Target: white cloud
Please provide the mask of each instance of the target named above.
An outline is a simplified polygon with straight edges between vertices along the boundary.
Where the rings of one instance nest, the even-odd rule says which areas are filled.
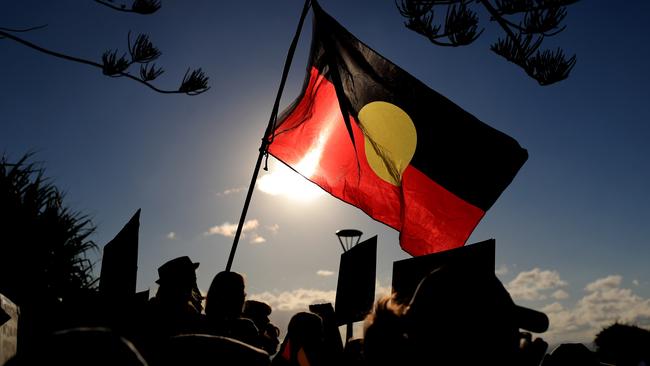
[[[251,238],[250,243],[255,244],[260,244],[266,242],[266,239],[263,237],[256,234]]]
[[[619,286],[622,280],[622,276],[610,276],[598,280],[586,286],[585,290],[589,293],[576,304],[576,313],[583,322],[593,326],[603,326],[616,321],[629,323],[633,323],[646,326],[650,325],[650,299],[644,299],[633,293],[631,289],[621,288]]]
[[[175,232],[170,232],[166,235],[167,239],[171,240],[175,240],[177,237]]]
[[[271,306],[272,310],[270,317],[272,323],[280,328],[282,337],[286,335],[288,323],[293,315],[301,311],[309,311],[308,308],[310,304],[331,303],[334,307],[336,292],[333,290],[327,291],[323,290],[299,288],[291,291],[277,292],[264,292],[249,295],[247,298],[265,302]]]
[[[319,276],[325,276],[325,277],[329,276],[333,276],[335,273],[335,272],[328,270],[319,270],[315,273]]]
[[[307,311],[309,304],[324,303],[330,302],[330,303],[334,304],[336,293],[334,290],[327,291],[312,289],[306,289],[300,288],[291,291],[279,292],[281,293],[264,292],[250,295],[249,298],[265,302],[272,306],[273,310],[298,312],[299,311]]]
[[[299,288],[290,291],[278,292],[270,292],[268,291],[249,295],[248,298],[266,302],[271,306],[274,312],[277,310],[282,311],[307,311],[309,305],[319,303],[335,302],[336,290],[323,290]],[[375,286],[376,299],[391,294],[391,286],[382,286],[378,280]]]
[[[558,302],[554,302],[542,308],[541,311],[545,312],[546,313],[555,313],[564,310],[564,307]]]
[[[559,289],[552,293],[551,297],[557,300],[561,300],[566,299],[569,297],[569,293],[562,289]]]
[[[228,222],[223,223],[223,224],[211,227],[204,235],[213,235],[217,234],[222,235],[228,237],[234,237],[237,229],[238,224],[232,224]],[[242,228],[242,232],[250,231],[255,229],[260,225],[257,219],[252,219],[245,222]]]
[[[300,311],[308,311],[309,304],[326,303],[331,303],[334,307],[336,292],[332,290],[331,291],[299,288],[291,291],[277,292],[266,292],[251,294],[248,298],[268,303],[272,308],[271,321],[281,329],[281,334],[285,336],[288,323],[293,315]],[[391,294],[391,286],[383,286],[377,280],[375,289],[376,299]],[[356,337],[362,334],[362,322],[356,322],[354,332]]]
[[[632,282],[635,286],[639,286],[639,281],[636,279],[635,278]]]
[[[246,187],[238,187],[234,188],[230,188],[216,194],[220,197],[223,196],[229,195],[231,194],[238,193],[246,189]]]
[[[542,300],[547,298],[545,292],[568,285],[567,283],[561,279],[558,272],[549,270],[541,270],[538,268],[531,269],[533,270],[520,272],[506,287],[514,300]]]
[[[568,341],[581,342],[592,342],[595,336],[603,327],[619,322],[632,324],[642,327],[650,327],[650,299],[645,299],[635,294],[629,289],[621,288],[622,279],[621,275],[612,275],[596,280],[585,287],[586,295],[579,299],[573,308],[566,308],[557,301],[541,309],[550,317],[550,329],[542,335],[547,341],[554,342]]]
[[[497,269],[495,270],[495,274],[498,276],[502,276],[507,274],[509,271],[508,267],[506,265],[502,265]]]
[[[618,275],[611,275],[604,278],[599,279],[589,284],[584,289],[589,292],[594,292],[598,291],[611,289],[620,286],[622,280],[622,276]]]

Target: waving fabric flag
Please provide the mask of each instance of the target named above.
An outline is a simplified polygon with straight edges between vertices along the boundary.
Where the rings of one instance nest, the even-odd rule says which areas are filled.
[[[485,124],[374,51],[357,39],[312,1],[314,13],[314,30],[306,78],[300,95],[280,116],[274,130],[269,137],[269,153],[334,196],[361,209],[373,218],[400,231],[400,246],[414,257],[462,246],[485,213],[510,183],[527,158],[527,152],[512,138]]]

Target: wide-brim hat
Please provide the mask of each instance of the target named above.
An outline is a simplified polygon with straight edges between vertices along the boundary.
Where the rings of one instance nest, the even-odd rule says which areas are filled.
[[[175,283],[194,282],[196,281],[196,275],[195,270],[199,267],[200,263],[196,262],[192,262],[188,256],[182,256],[168,261],[158,268],[159,279],[155,283],[160,284],[171,282]]]

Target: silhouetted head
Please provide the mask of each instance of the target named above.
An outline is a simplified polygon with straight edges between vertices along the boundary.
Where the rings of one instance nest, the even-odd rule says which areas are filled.
[[[303,353],[311,362],[318,362],[322,360],[323,350],[324,334],[323,325],[321,317],[314,313],[308,312],[299,312],[292,316],[288,325],[287,333],[279,352],[275,357],[280,357],[286,360],[291,364],[296,364],[299,353]]]
[[[195,270],[199,265],[199,263],[193,263],[187,255],[170,260],[158,268],[159,278],[156,283],[160,284],[155,296],[160,303],[169,306],[183,308],[190,306],[194,307],[199,313],[202,309],[195,306],[193,293],[195,288],[197,287]]]
[[[564,343],[555,348],[551,353],[546,355],[542,364],[544,366],[599,366],[601,365],[595,354],[591,351],[582,343]]]
[[[244,306],[242,316],[250,319],[254,321],[259,330],[266,326],[270,321],[269,317],[272,312],[271,306],[264,302],[259,301],[255,300],[246,300]]]
[[[413,354],[409,349],[410,346],[404,314],[407,310],[407,306],[397,303],[394,297],[387,296],[382,298],[377,301],[373,310],[365,319],[364,324],[363,355],[368,365],[390,365],[411,364],[409,358]]]
[[[158,268],[159,278],[156,283],[162,286],[167,285],[193,286],[196,282],[196,275],[195,270],[199,267],[199,263],[193,263],[188,256],[182,256],[168,261]]]
[[[606,327],[597,334],[594,342],[597,347],[597,353],[600,359],[604,362],[615,364],[619,366],[638,365],[643,361],[646,365],[650,365],[650,330],[633,325],[623,324],[617,322]]]
[[[245,281],[243,276],[237,272],[227,271],[221,271],[213,279],[207,294],[205,311],[207,316],[229,318],[236,318],[241,316],[243,309],[246,295],[245,288]]]
[[[321,342],[323,339],[323,326],[321,317],[311,312],[297,312],[290,320],[287,330],[287,337],[291,339],[294,345],[299,345],[310,344],[316,342]]]

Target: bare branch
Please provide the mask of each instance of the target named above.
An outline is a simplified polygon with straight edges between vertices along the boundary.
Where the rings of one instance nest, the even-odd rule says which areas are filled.
[[[101,69],[104,74],[115,77],[125,77],[143,84],[156,92],[164,94],[180,94],[197,95],[203,93],[209,89],[207,82],[209,78],[199,69],[192,72],[189,76],[186,74],[179,90],[166,90],[158,88],[143,78],[140,78],[129,73],[123,68],[125,61],[128,65],[132,64],[122,56],[117,58],[117,51],[106,51],[102,57],[104,64],[68,55],[47,49],[16,36],[8,32],[0,30],[0,37],[5,37],[23,45],[45,54],[58,58],[95,67]],[[163,72],[159,70],[152,73],[160,75]]]
[[[129,9],[123,4],[118,6],[111,3],[111,1],[95,0],[94,0],[95,2],[113,9],[119,11],[127,12],[131,12],[133,11]]]
[[[160,0],[134,0],[130,7],[125,4],[117,5],[113,4],[113,0],[94,0],[95,2],[108,7],[115,10],[125,12],[136,13],[146,15],[151,14],[155,12],[160,9],[161,5]]]
[[[567,26],[563,26],[552,32],[548,31],[549,32],[535,32],[528,29],[527,29],[520,24],[516,24],[513,22],[504,17],[503,16],[503,21],[508,24],[511,28],[516,30],[521,33],[526,34],[540,33],[539,34],[539,35],[543,35],[545,37],[550,37],[555,35],[563,31],[566,27]],[[494,21],[496,20],[493,16],[490,20]]]
[[[34,27],[17,29],[13,28],[0,27],[0,31],[3,31],[15,33],[27,32],[40,29],[47,27],[47,24],[43,25],[37,26],[35,26]]]

